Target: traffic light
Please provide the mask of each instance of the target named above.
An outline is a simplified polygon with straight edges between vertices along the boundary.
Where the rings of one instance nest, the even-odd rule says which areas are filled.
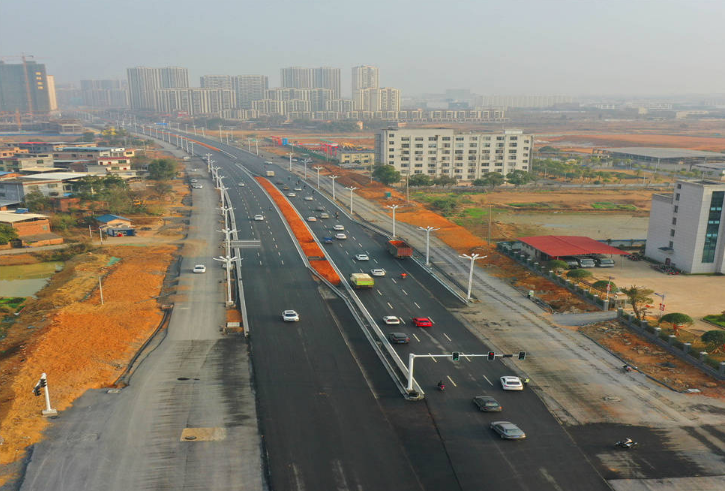
[[[495,352],[491,351],[489,351],[488,354],[488,360],[491,361],[495,360]]]
[[[459,361],[460,355],[460,353],[458,352],[453,352],[452,355],[452,360],[455,361]]]
[[[40,396],[41,394],[41,388],[39,384],[34,387],[33,392],[35,396]]]
[[[47,380],[45,378],[41,378],[39,381],[39,386],[44,388],[45,387],[47,386]]]
[[[525,360],[526,356],[526,352],[524,351],[520,351],[518,355],[518,359],[521,360]]]

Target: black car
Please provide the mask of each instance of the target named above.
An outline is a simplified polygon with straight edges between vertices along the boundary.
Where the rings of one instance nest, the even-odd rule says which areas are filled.
[[[502,410],[502,406],[491,396],[477,396],[472,399],[474,404],[481,412],[499,412]]]
[[[391,332],[388,336],[389,339],[391,343],[400,344],[405,344],[409,343],[410,339],[408,335],[406,333],[398,332]]]

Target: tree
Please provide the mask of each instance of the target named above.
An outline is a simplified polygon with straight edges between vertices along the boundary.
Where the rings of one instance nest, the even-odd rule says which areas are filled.
[[[538,152],[543,153],[551,153],[558,152],[560,151],[556,148],[551,146],[545,146],[538,149]]]
[[[534,176],[528,172],[520,170],[514,170],[506,175],[506,178],[509,183],[513,184],[517,187],[526,184],[535,180]]]
[[[428,175],[422,174],[415,174],[409,178],[408,184],[411,186],[432,186],[432,179]]]
[[[161,158],[163,159],[154,159],[148,166],[148,171],[150,179],[155,180],[168,180],[174,178],[177,172],[177,163],[170,159]]]
[[[568,265],[565,261],[559,260],[552,260],[547,263],[548,268],[553,271],[557,272],[562,271],[568,269]]]
[[[84,131],[82,135],[77,141],[80,142],[93,142],[95,139],[95,133],[91,131]]]
[[[606,293],[607,287],[609,285],[611,294],[618,291],[618,289],[614,282],[603,280],[599,280],[601,281],[596,281],[592,286],[592,288]]]
[[[459,182],[458,181],[457,179],[449,176],[443,175],[441,175],[433,180],[434,184],[442,186],[455,185]]]
[[[490,186],[492,189],[503,184],[505,181],[504,177],[498,172],[489,172],[483,177],[474,181],[474,185],[486,186]]]
[[[17,232],[11,225],[5,224],[0,224],[0,245],[4,245],[9,243],[12,240],[16,239],[18,236]]]
[[[706,332],[701,336],[701,340],[706,343],[710,352],[721,350],[725,349],[725,331],[719,330],[712,330]]]
[[[393,166],[389,165],[377,165],[373,172],[373,175],[377,180],[386,185],[388,185],[399,182],[401,178],[400,172],[396,170]]]
[[[653,302],[653,298],[651,296],[655,290],[634,286],[627,288],[621,289],[621,293],[626,295],[631,305],[636,318],[641,321],[644,308],[646,304]]]
[[[41,212],[50,209],[51,204],[49,198],[42,194],[42,192],[35,190],[37,191],[32,191],[24,196],[24,200],[25,206],[30,211],[34,213]]]
[[[172,191],[173,187],[167,182],[157,182],[152,188],[155,195],[161,198],[165,197],[167,195]]]
[[[439,211],[445,215],[452,213],[455,209],[457,204],[455,198],[445,197],[443,198],[436,198],[430,202],[430,206],[436,210]]]
[[[659,321],[661,325],[663,323],[668,323],[672,325],[675,336],[677,336],[680,328],[684,325],[691,325],[695,322],[691,317],[685,314],[676,312],[662,316]]]
[[[587,278],[592,276],[591,272],[585,269],[574,269],[572,270],[567,272],[567,277],[574,279],[580,279]]]

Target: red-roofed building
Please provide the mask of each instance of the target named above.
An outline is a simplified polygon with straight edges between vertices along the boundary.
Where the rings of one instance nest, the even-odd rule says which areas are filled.
[[[530,256],[536,257],[542,261],[546,261],[571,256],[612,255],[627,255],[629,253],[590,238],[581,236],[534,236],[532,237],[522,237],[518,239],[521,244],[521,250]]]

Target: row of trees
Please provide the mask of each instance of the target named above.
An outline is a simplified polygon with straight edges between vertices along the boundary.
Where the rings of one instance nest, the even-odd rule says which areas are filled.
[[[477,179],[472,182],[474,186],[495,188],[507,182],[516,186],[524,185],[533,181],[537,178],[524,170],[514,170],[505,176],[497,172],[493,172],[487,173],[484,177]],[[445,176],[432,177],[426,174],[413,174],[408,180],[408,185],[415,187],[425,187],[434,185],[445,186],[457,185],[458,181],[456,178]],[[388,165],[379,165],[373,170],[373,175],[376,179],[384,184],[388,185],[400,182],[402,178],[401,173],[392,166]]]

